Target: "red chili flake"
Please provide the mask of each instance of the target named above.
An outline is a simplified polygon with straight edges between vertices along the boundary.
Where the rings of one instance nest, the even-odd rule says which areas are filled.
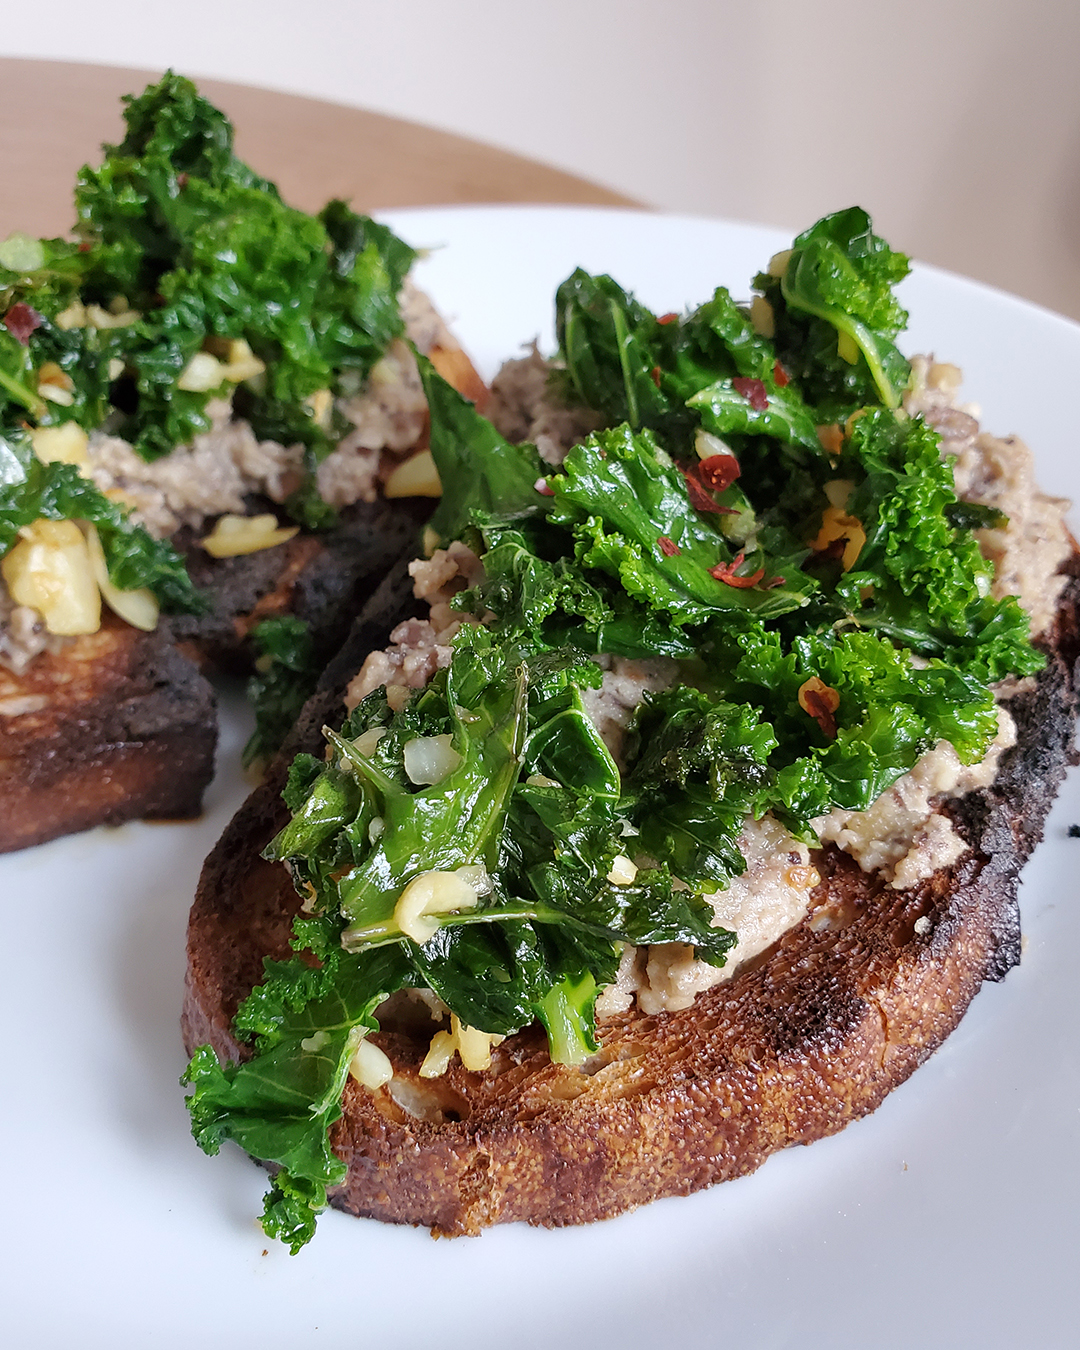
[[[657,540],[657,544],[663,554],[668,557],[681,555],[682,550],[677,546],[671,538],[665,535],[660,535]]]
[[[778,388],[786,387],[790,382],[790,376],[779,360],[774,362],[773,373],[774,379]]]
[[[769,406],[765,385],[760,379],[745,377],[735,377],[732,382],[734,390],[750,403],[751,408],[757,411],[765,411]]]
[[[822,695],[812,690],[804,696],[810,714],[818,723],[824,735],[831,739],[835,739],[837,729],[835,717]]]
[[[189,180],[189,175],[185,172],[181,172],[176,179],[178,189],[182,190],[187,187]]]
[[[89,241],[81,241],[78,246],[78,253],[87,253],[91,250],[92,246]]]
[[[44,322],[43,316],[24,302],[20,301],[10,307],[3,319],[4,324],[12,335],[23,347],[28,345],[30,335]]]
[[[669,312],[659,316],[657,322],[661,325],[667,325],[678,320],[678,314],[675,312]]]
[[[745,560],[745,553],[740,551],[730,563],[721,562],[709,570],[710,574],[719,581],[736,588],[752,588],[764,577],[765,571],[763,567],[748,576],[742,576],[736,575],[737,570]]]
[[[658,389],[660,387],[661,379],[661,368],[658,366],[654,366],[650,372],[650,377]]]
[[[716,503],[703,484],[698,473],[698,467],[682,470],[692,505],[701,512],[721,514],[737,514],[734,510]]]
[[[541,495],[548,496],[555,496],[554,490],[548,484],[546,479],[542,477],[536,480],[534,484],[534,490]]]
[[[824,735],[831,739],[835,738],[837,730],[835,713],[839,706],[840,698],[838,691],[828,686],[816,676],[812,676],[803,683],[798,692],[798,705],[818,723]]]
[[[699,464],[698,471],[702,482],[712,491],[721,492],[727,489],[741,474],[740,466],[735,456],[725,453],[719,453],[708,457]]]
[[[839,537],[830,541],[822,549],[815,551],[814,557],[824,561],[828,560],[835,561],[842,559],[848,540],[844,537]]]

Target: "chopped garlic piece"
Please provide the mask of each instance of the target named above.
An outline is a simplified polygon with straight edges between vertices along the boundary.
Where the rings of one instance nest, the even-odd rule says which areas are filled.
[[[227,514],[220,517],[211,533],[200,541],[203,548],[214,557],[219,558],[245,555],[284,543],[295,536],[299,530],[298,526],[279,528],[276,517],[270,513],[251,517]]]
[[[177,389],[192,392],[207,392],[218,388],[226,378],[223,365],[216,357],[209,353],[200,351],[191,358],[178,378],[176,384]]]
[[[110,312],[95,304],[87,305],[85,311],[87,323],[97,329],[102,330],[127,327],[137,323],[142,317],[140,312],[130,309],[125,309],[119,312]]]
[[[615,885],[625,886],[633,884],[637,876],[638,868],[627,856],[619,854],[615,857],[607,877],[608,881]]]
[[[393,918],[401,932],[419,944],[427,942],[439,928],[438,922],[429,916],[474,908],[478,901],[477,891],[464,877],[455,872],[429,871],[417,876],[404,888],[395,906]]]
[[[451,734],[413,738],[403,746],[404,768],[410,780],[418,786],[433,785],[441,781],[462,764],[462,756],[453,747]]]
[[[775,335],[775,318],[772,305],[763,296],[757,295],[752,298],[750,309],[750,318],[751,324],[757,334],[771,340]]]
[[[75,522],[40,519],[19,530],[20,539],[0,561],[0,572],[15,603],[36,609],[42,616],[48,631],[56,635],[71,636],[96,632],[100,626],[101,596],[93,574],[86,541]]]
[[[381,1049],[366,1039],[362,1039],[357,1047],[349,1066],[349,1073],[358,1082],[373,1092],[390,1081],[394,1072],[391,1060]]]
[[[248,343],[243,338],[229,341],[227,353],[227,361],[222,368],[224,378],[233,383],[238,383],[265,373],[266,367],[264,362],[254,355]]]
[[[781,279],[784,275],[793,252],[792,248],[777,253],[771,258],[768,268],[768,275],[776,279]]]
[[[333,405],[333,398],[329,389],[318,389],[304,400],[304,405],[314,422],[324,429],[328,429]]]
[[[709,432],[699,428],[695,435],[695,454],[703,461],[717,455],[731,455],[731,448],[725,441]]]
[[[455,1052],[459,1054],[463,1066],[469,1071],[482,1071],[491,1068],[491,1049],[502,1042],[504,1037],[496,1034],[483,1032],[463,1024],[456,1014],[451,1014],[451,1032],[440,1031],[433,1037],[427,1054],[419,1070],[419,1076],[423,1078],[438,1077],[445,1073]]]
[[[29,433],[35,456],[44,463],[59,462],[76,464],[82,472],[89,469],[88,436],[85,430],[75,422],[71,421],[55,426],[35,428]]]
[[[387,728],[379,726],[371,728],[363,733],[352,742],[358,752],[366,757],[370,757],[375,751],[379,741],[387,733]]]
[[[89,321],[86,309],[82,302],[76,299],[64,310],[57,315],[54,321],[57,327],[65,331],[86,326]]]

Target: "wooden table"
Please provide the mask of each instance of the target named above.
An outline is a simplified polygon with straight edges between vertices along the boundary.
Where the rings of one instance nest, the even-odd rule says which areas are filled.
[[[346,198],[360,210],[451,203],[557,203],[637,205],[628,199],[595,184],[534,161],[419,124],[335,104],[207,79],[199,88],[235,122],[237,152],[265,176],[277,181],[287,201],[311,211],[332,197]],[[0,67],[0,239],[16,229],[43,236],[67,233],[73,222],[72,189],[79,166],[99,160],[101,142],[117,142],[122,135],[120,96],[142,90],[158,73],[70,63],[5,58]]]

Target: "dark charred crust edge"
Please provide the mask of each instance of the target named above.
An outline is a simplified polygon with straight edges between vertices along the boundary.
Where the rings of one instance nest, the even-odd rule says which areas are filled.
[[[535,1029],[511,1038],[495,1051],[491,1072],[472,1074],[455,1065],[440,1079],[425,1083],[417,1074],[426,1046],[421,1039],[386,1030],[375,1038],[396,1064],[393,1084],[373,1094],[350,1080],[331,1142],[350,1170],[331,1203],[356,1215],[429,1226],[438,1234],[475,1234],[488,1224],[520,1220],[551,1227],[607,1218],[662,1196],[685,1194],[755,1170],[773,1151],[828,1135],[873,1110],[931,1054],[957,1025],[984,979],[1000,979],[1020,958],[1017,882],[1074,752],[1080,587],[1075,559],[1056,625],[1047,640],[1048,668],[1009,704],[1020,733],[993,786],[951,805],[954,820],[970,847],[957,863],[907,891],[893,891],[831,847],[818,855],[823,878],[810,915],[749,970],[700,996],[689,1011],[649,1017],[633,1011],[604,1024],[601,1051],[583,1070],[551,1065]],[[183,1030],[188,1049],[209,1041],[223,1058],[243,1055],[228,1031],[235,1006],[259,977],[262,954],[283,954],[297,901],[282,871],[254,858],[285,817],[277,795],[288,757],[283,752],[268,783],[241,810],[208,860],[191,914]],[[401,611],[401,573],[382,588],[382,610],[369,608],[286,749],[288,753],[317,744],[317,730],[344,682]]]
[[[115,825],[135,818],[185,820],[200,815],[203,793],[212,778],[217,737],[216,695],[194,665],[180,654],[161,631],[146,635],[125,627],[112,655],[95,674],[93,695],[69,706],[61,701],[51,706],[44,724],[36,723],[31,734],[15,718],[0,736],[0,788],[5,810],[0,827],[0,853],[17,850],[104,824]]]

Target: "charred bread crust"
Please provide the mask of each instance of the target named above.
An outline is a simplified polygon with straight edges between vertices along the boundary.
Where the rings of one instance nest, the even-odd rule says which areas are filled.
[[[394,1062],[395,1078],[374,1093],[349,1079],[331,1143],[350,1170],[331,1203],[356,1215],[429,1226],[440,1234],[475,1234],[489,1224],[518,1220],[552,1227],[607,1218],[662,1196],[685,1194],[752,1171],[780,1147],[811,1142],[874,1110],[952,1032],[985,978],[999,979],[1019,958],[1018,880],[1074,751],[1080,591],[1075,568],[1047,646],[1047,670],[1009,702],[1021,734],[992,787],[953,803],[949,809],[970,848],[955,864],[906,891],[894,890],[831,846],[814,856],[822,878],[807,917],[731,981],[704,992],[687,1011],[647,1016],[635,1010],[603,1023],[601,1050],[581,1069],[550,1064],[543,1035],[532,1027],[496,1047],[490,1072],[468,1072],[456,1063],[438,1080],[417,1075],[431,1034],[388,1024],[373,1038]],[[285,770],[280,759],[273,778],[239,813],[206,864],[190,920],[183,1030],[188,1050],[209,1042],[223,1059],[246,1055],[228,1031],[235,1007],[261,975],[261,956],[284,956],[297,900],[283,869],[256,857],[286,816],[275,796]],[[293,747],[316,728],[310,716]]]
[[[256,654],[250,639],[251,630],[264,619],[290,613],[307,623],[314,639],[315,659],[325,664],[341,646],[352,621],[388,570],[404,557],[414,555],[419,530],[430,511],[431,501],[361,502],[343,511],[338,524],[324,535],[302,533],[283,544],[239,557],[214,559],[200,548],[189,531],[179,538],[193,582],[210,601],[209,612],[195,616],[175,616],[169,620],[170,631],[183,650],[206,668],[240,674],[250,672]],[[266,502],[258,509],[273,509]]]
[[[109,615],[97,633],[74,639],[55,654],[43,652],[20,677],[0,668],[0,798],[5,806],[0,821],[0,852],[22,848],[101,824],[117,824],[133,818],[191,819],[200,813],[202,793],[212,776],[217,735],[215,696],[195,665],[180,654],[162,632],[142,633]]]

